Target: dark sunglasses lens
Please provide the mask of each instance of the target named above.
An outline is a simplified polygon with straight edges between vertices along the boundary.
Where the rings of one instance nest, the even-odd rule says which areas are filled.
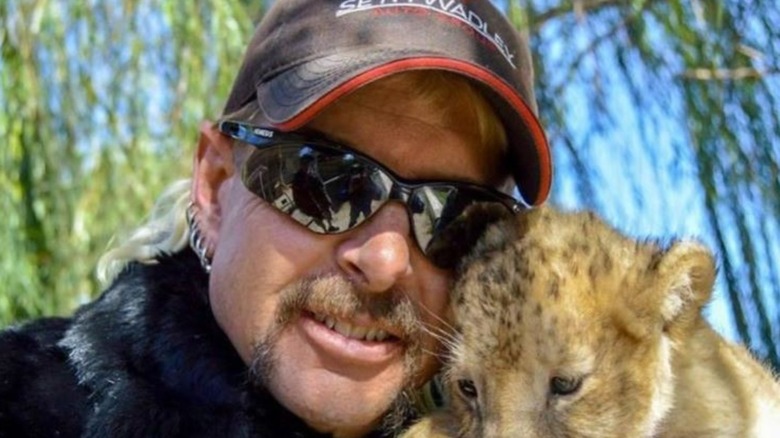
[[[488,225],[503,217],[511,215],[510,208],[480,191],[454,186],[419,187],[413,194],[410,200],[415,236],[427,257],[438,267],[448,269],[454,268],[459,260],[467,254]]]
[[[271,147],[253,152],[244,166],[243,181],[247,189],[311,230],[320,233],[336,233],[345,231],[366,219],[387,199],[391,182],[374,166],[347,152],[318,145],[289,144]]]
[[[346,170],[343,174],[333,179],[338,181],[338,189],[335,194],[337,202],[340,206],[338,218],[346,231],[362,223],[372,215],[388,200],[393,183],[387,175],[376,166],[361,159],[351,154],[345,154],[344,158]]]
[[[453,219],[449,216],[455,215],[457,207],[454,202],[458,199],[458,189],[452,186],[424,186],[414,190],[408,202],[412,220],[415,237],[423,252],[427,254],[432,239]]]

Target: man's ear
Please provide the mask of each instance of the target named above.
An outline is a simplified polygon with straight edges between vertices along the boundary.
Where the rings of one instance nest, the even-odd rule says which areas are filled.
[[[710,298],[716,273],[716,265],[713,255],[709,249],[700,243],[692,241],[680,241],[675,243],[661,255],[657,270],[659,285],[660,313],[663,320],[664,327],[667,328],[682,317],[698,313]]]
[[[205,121],[200,124],[198,144],[193,161],[193,174],[191,191],[192,201],[195,206],[197,224],[208,247],[213,249],[213,244],[217,239],[222,210],[220,196],[222,185],[235,173],[235,166],[233,155],[232,140],[221,134],[215,126],[210,121]]]

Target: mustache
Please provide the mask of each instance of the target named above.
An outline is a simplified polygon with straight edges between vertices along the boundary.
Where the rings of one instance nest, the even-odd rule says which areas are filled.
[[[340,276],[327,276],[310,278],[299,281],[282,290],[275,323],[276,327],[283,327],[305,312],[310,312],[348,319],[351,315],[368,314],[372,320],[378,321],[384,326],[392,328],[395,335],[408,342],[421,334],[421,320],[416,307],[403,291],[394,289],[383,292],[362,292],[351,282]]]

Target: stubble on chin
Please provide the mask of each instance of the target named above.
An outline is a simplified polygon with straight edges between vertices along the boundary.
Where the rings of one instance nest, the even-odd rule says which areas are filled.
[[[368,313],[373,319],[382,320],[401,331],[405,344],[404,367],[404,382],[382,421],[382,428],[389,430],[394,430],[402,425],[414,412],[417,376],[426,354],[423,347],[424,331],[416,308],[407,295],[399,291],[390,291],[383,293],[360,293],[350,282],[336,276],[314,278],[297,282],[281,291],[280,298],[273,323],[263,338],[253,346],[252,358],[249,367],[249,377],[252,385],[259,388],[268,388],[278,362],[278,353],[275,347],[283,331],[298,319],[302,313],[314,311],[329,315],[352,315],[360,313]]]

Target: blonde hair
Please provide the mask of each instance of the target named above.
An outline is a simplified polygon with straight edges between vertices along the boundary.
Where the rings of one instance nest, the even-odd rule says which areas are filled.
[[[159,255],[179,252],[188,244],[189,230],[186,221],[186,209],[190,201],[190,179],[175,182],[165,189],[156,202],[145,222],[126,238],[120,240],[116,247],[108,251],[100,258],[97,268],[97,278],[106,286],[131,262],[154,263]],[[507,141],[503,126],[491,106],[471,81],[455,73],[437,70],[417,70],[399,73],[380,80],[389,84],[397,80],[403,80],[410,97],[432,108],[441,108],[444,119],[453,120],[467,117],[477,122],[478,147],[505,151]],[[257,104],[253,102],[235,113],[221,117],[224,119],[251,120],[259,114]]]
[[[104,253],[98,262],[97,269],[98,280],[105,285],[109,284],[124,268],[129,263],[135,261],[143,263],[155,263],[157,257],[163,254],[172,254],[180,251],[188,244],[189,232],[186,220],[186,209],[190,199],[190,179],[176,181],[166,188],[157,200],[145,222],[114,248]]]

